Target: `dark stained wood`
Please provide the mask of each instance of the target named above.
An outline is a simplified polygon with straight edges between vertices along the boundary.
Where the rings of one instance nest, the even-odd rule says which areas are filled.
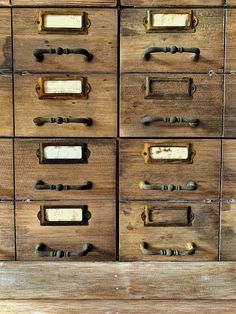
[[[236,137],[236,103],[235,105],[236,99],[236,75],[231,75],[227,74],[226,77],[225,82],[225,106],[224,127],[224,135],[227,137]]]
[[[14,196],[13,188],[13,144],[12,139],[0,139],[0,200],[4,201],[9,200],[13,200]]]
[[[14,206],[13,202],[0,202],[0,260],[14,260],[15,258],[15,240],[14,221]]]
[[[116,0],[71,0],[67,0],[65,4],[65,1],[63,0],[16,0],[12,0],[13,5],[35,6],[42,5],[53,6],[58,6],[62,7],[65,6],[73,6],[77,5],[84,6],[102,6],[100,7],[107,6],[115,6],[116,4]]]
[[[227,203],[229,204],[224,204],[222,205],[221,218],[221,260],[226,261],[236,261],[236,204],[234,203]]]
[[[0,107],[1,117],[0,132],[0,136],[13,136],[13,114],[12,93],[12,78],[11,74],[7,75],[0,75]]]
[[[236,10],[233,8],[227,10],[227,17],[226,36],[226,71],[228,72],[232,71],[236,71],[236,59],[235,55],[236,43],[235,45],[236,37],[235,31],[236,23]],[[233,4],[233,0],[232,2],[227,4]],[[236,3],[234,0],[234,4]]]
[[[222,5],[224,4],[224,0],[208,0],[207,2],[202,0],[191,0],[191,4],[188,0],[159,0],[161,1],[153,0],[121,0],[121,4],[124,6],[133,6],[137,7],[142,6],[151,6],[155,7],[168,6],[174,7],[175,6],[190,6],[188,5],[195,6],[205,6]],[[228,2],[233,4],[234,0],[228,0]]]

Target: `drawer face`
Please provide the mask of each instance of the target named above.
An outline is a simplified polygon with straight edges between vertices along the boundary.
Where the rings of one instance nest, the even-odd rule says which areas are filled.
[[[224,140],[223,143],[223,195],[223,199],[232,199],[236,198],[236,163],[235,165],[236,157],[235,151],[236,147],[236,140]]]
[[[129,140],[122,139],[120,143],[120,188],[122,200],[148,200],[161,199],[194,200],[208,200],[210,199],[215,200],[219,199],[219,184],[221,152],[221,145],[220,140],[161,140],[157,139],[153,140]]]
[[[15,258],[15,249],[14,228],[14,206],[13,202],[1,202],[0,205],[0,260],[14,260]]]
[[[0,199],[3,200],[13,200],[14,197],[13,186],[13,143],[11,139],[1,139],[0,142]]]
[[[117,102],[116,79],[115,75],[109,75],[105,74],[95,75],[90,74],[88,75],[81,75],[81,78],[77,76],[61,76],[43,75],[25,76],[15,75],[15,106],[16,128],[16,136],[21,136],[62,137],[66,136],[71,137],[116,137],[117,107]],[[74,122],[58,124],[54,119],[53,123],[43,119],[59,117],[66,118],[86,118],[84,123]],[[74,96],[68,93],[74,90],[73,83],[80,83],[87,80],[82,89],[86,90],[86,96]],[[46,86],[44,96],[41,96],[40,92],[36,93],[36,86]],[[86,125],[87,117],[93,121],[91,125]],[[65,95],[59,96],[55,91],[64,91]],[[45,123],[42,125],[36,121],[41,117]],[[61,84],[69,86],[63,90]],[[79,86],[74,88],[77,90],[82,86]]]
[[[65,30],[58,30],[58,26],[59,22],[53,20],[43,24],[47,26],[46,31],[39,32],[36,20],[41,12],[42,15],[45,9],[18,8],[14,9],[14,32],[15,54],[15,67],[16,71],[22,71],[27,70],[37,72],[90,72],[116,73],[116,67],[117,35],[116,26],[116,11],[108,9],[74,9],[69,11],[65,9],[46,9],[46,16],[51,17],[50,12],[56,12],[58,18],[62,13],[65,24]],[[78,33],[76,28],[72,31],[67,28],[73,24],[66,23],[67,17],[76,13],[86,15],[86,22],[82,23],[88,32]],[[66,49],[85,49],[88,53],[94,55],[92,60],[84,55],[71,52],[70,54],[57,54],[39,53],[38,49],[50,49],[59,47]],[[35,57],[35,49],[37,53]]]
[[[223,57],[223,9],[218,8],[214,9],[195,9],[191,11],[191,22],[179,21],[175,21],[173,23],[166,22],[162,24],[157,21],[152,25],[166,25],[161,27],[161,32],[159,29],[151,28],[150,32],[146,33],[147,25],[144,25],[144,20],[150,12],[152,17],[152,11],[148,10],[132,9],[124,9],[121,13],[121,72],[128,72],[154,71],[163,72],[208,72],[211,70],[218,71],[222,71]],[[172,53],[157,52],[148,54],[146,49],[153,48],[170,48],[175,46],[178,48],[196,48],[200,49],[200,56],[195,62],[192,58],[193,54],[188,52],[180,53],[171,49]],[[168,13],[163,13],[163,10],[154,10],[153,14],[167,15],[172,13],[175,17],[177,13],[185,15],[186,10],[164,10]],[[188,27],[179,26],[194,22],[198,20],[195,30]],[[175,30],[169,25],[178,25]],[[195,59],[197,59],[197,54],[195,53]],[[210,34],[207,38],[205,34]],[[164,20],[168,20],[168,16]],[[146,55],[146,60],[143,56]]]
[[[11,74],[7,75],[0,75],[0,107],[1,117],[0,132],[0,136],[13,136],[13,116],[12,95],[12,78]]]
[[[221,260],[227,261],[231,261],[236,260],[236,205],[232,203],[227,203],[229,204],[224,204],[222,205],[221,218]]]
[[[89,6],[115,6],[117,1],[113,0],[67,0],[65,5],[65,0],[18,0],[12,0],[12,4],[15,5],[33,6],[42,5],[64,6],[72,6],[76,5]]]
[[[190,2],[187,0],[161,0],[157,2],[156,0],[121,0],[121,4],[124,6],[145,6],[143,7],[150,6],[158,7],[165,6],[189,6]],[[197,6],[199,5],[204,6],[223,5],[225,1],[221,0],[208,0],[207,2],[202,0],[191,0],[191,6]],[[236,4],[235,0],[228,0],[228,2],[235,2]]]
[[[186,203],[178,204],[174,203],[146,202],[125,202],[121,203],[120,216],[120,235],[121,233],[120,258],[123,261],[135,261],[139,260],[148,261],[187,261],[218,260],[218,238],[219,216],[219,205],[191,204]],[[160,255],[160,250],[178,250],[180,255]],[[187,243],[193,243],[194,250],[187,249]]]
[[[236,59],[235,55],[236,43],[235,44],[236,38],[235,30],[236,24],[236,10],[233,8],[227,10],[227,21],[226,40],[226,71],[228,72],[232,71],[236,71]]]
[[[10,71],[11,69],[11,13],[10,9],[1,9],[0,12],[0,70]]]
[[[121,136],[128,136],[143,137],[170,136],[221,136],[222,76],[219,75],[213,76],[193,74],[189,75],[178,75],[156,74],[148,73],[144,75],[136,74],[123,74],[121,77],[121,113],[120,117],[121,127]],[[181,122],[181,118],[185,119]]]
[[[115,199],[116,157],[116,145],[114,140],[39,140],[18,140],[15,141],[15,148],[16,154],[15,158],[16,176],[16,196],[18,200],[25,199],[35,200],[66,199]],[[66,159],[74,157],[76,159]],[[77,159],[83,156],[81,160]]]
[[[225,79],[225,108],[224,129],[224,135],[227,137],[236,137],[236,103],[235,105],[236,97],[236,90],[235,92],[236,86],[236,75],[232,75],[228,74]]]
[[[102,202],[83,200],[77,202],[73,201],[61,202],[33,202],[27,203],[21,202],[17,202],[16,208],[17,246],[17,254],[18,260],[39,260],[43,261],[54,260],[68,260],[84,261],[107,260],[115,260],[115,240],[116,236],[115,225],[115,201],[104,201]],[[81,225],[41,225],[38,215],[43,205],[45,208],[50,207],[54,209],[59,207],[68,210],[72,208],[80,208],[85,205],[89,216],[87,224]],[[36,256],[35,249],[40,242],[46,245],[46,250],[55,251],[59,250],[77,253],[82,251],[85,244],[92,244],[93,248],[86,256],[57,258],[55,257]],[[67,212],[63,218],[68,217]]]

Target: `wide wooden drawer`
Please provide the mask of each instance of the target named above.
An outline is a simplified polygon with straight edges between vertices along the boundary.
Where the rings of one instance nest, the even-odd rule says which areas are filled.
[[[13,143],[11,139],[0,139],[0,201],[13,200],[14,196],[13,171]]]
[[[115,6],[116,4],[116,0],[67,0],[65,3],[65,0],[13,0],[11,1],[13,5],[35,6],[41,5],[60,6],[60,7],[67,6],[73,6],[77,5],[86,6]]]
[[[235,40],[236,42],[236,35],[235,31],[236,25],[236,8],[232,8],[227,10],[227,17],[226,36],[226,71],[229,72],[233,71],[234,73],[236,70],[236,58],[235,53],[236,45]]]
[[[15,258],[15,241],[14,232],[15,234],[14,227],[14,206],[13,202],[0,202],[0,260],[14,260]]]
[[[221,260],[227,261],[236,260],[236,205],[233,201],[233,203],[227,203],[229,204],[224,203],[222,206],[221,215]]]
[[[66,75],[62,76],[45,75],[31,75],[25,76],[15,75],[15,118],[16,136],[65,137],[115,137],[117,132],[116,128],[117,120],[117,99],[116,76],[111,74],[93,74],[77,76],[70,76]]]
[[[122,200],[142,200],[167,199],[190,200],[219,200],[220,184],[221,144],[220,140],[175,140],[145,139],[141,140],[121,139],[120,144],[120,191]]]
[[[11,13],[10,9],[2,8],[0,11],[0,68],[1,72],[4,71],[11,71],[11,62],[12,64],[11,55],[11,44],[12,46],[11,37]]]
[[[179,75],[145,73],[147,74],[122,74],[121,79],[121,113],[120,117],[121,129],[121,136],[149,137],[162,136],[197,136],[220,136],[222,119],[221,115],[222,111],[222,97],[223,77],[219,75],[212,75],[214,76],[195,74],[187,75],[185,74]]]
[[[75,9],[71,10],[63,9],[44,9],[22,8],[13,8],[14,34],[15,56],[15,71],[51,72],[93,72],[116,73],[117,29],[117,24],[116,11],[109,9]]]
[[[35,140],[29,140],[17,139],[15,142],[15,153],[16,197],[18,200],[25,199],[35,200],[66,199],[115,199],[116,157],[116,144],[114,140],[72,140],[68,139],[54,140],[45,140],[41,139]]]
[[[202,0],[191,0],[191,4],[188,0],[161,0],[157,2],[156,0],[121,0],[121,4],[124,6],[145,6],[143,7],[152,6],[156,7],[167,6],[172,6],[170,7],[179,6],[190,6],[188,5],[195,6],[207,6],[222,5],[224,4],[224,0],[210,0],[206,1]],[[228,0],[228,2],[232,2],[232,3],[236,0]]]
[[[223,192],[223,199],[228,200],[232,199],[236,199],[236,162],[235,164],[236,158],[236,140],[223,140]]]
[[[120,259],[123,261],[147,260],[152,261],[156,260],[163,261],[185,261],[218,260],[218,239],[219,217],[219,204],[182,203],[180,204],[172,203],[152,202],[148,202],[124,202],[120,204]]]
[[[115,220],[116,210],[115,201],[103,201],[103,202],[83,200],[76,201],[50,202],[17,202],[16,207],[16,229],[17,235],[16,239],[17,255],[17,260],[69,260],[87,261],[104,260],[115,260],[116,242]],[[76,253],[74,257],[72,253]],[[77,253],[81,253],[81,256]]]
[[[223,8],[213,8],[215,9],[173,10],[163,10],[125,9],[121,11],[121,72],[127,72],[153,71],[162,72],[197,72],[222,71],[223,59]]]
[[[0,73],[0,107],[1,117],[0,132],[0,136],[13,136],[13,113],[12,94],[12,76],[11,74],[7,75],[1,75]]]

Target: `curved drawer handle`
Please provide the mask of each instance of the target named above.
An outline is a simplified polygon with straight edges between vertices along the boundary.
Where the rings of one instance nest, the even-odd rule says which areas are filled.
[[[37,126],[41,126],[48,123],[53,124],[60,124],[58,125],[65,123],[77,123],[84,124],[87,126],[91,126],[92,124],[92,119],[90,118],[78,118],[68,117],[70,118],[64,117],[43,117],[36,117],[38,118],[34,118],[33,121]]]
[[[173,47],[152,47],[145,49],[144,54],[144,59],[147,61],[149,61],[152,53],[165,53],[170,52],[171,54],[180,53],[184,53],[184,52],[188,53],[192,53],[192,58],[191,56],[192,61],[198,61],[199,59],[200,53],[200,49],[198,48],[185,48],[181,47],[179,48],[175,46],[171,46]]]
[[[88,243],[84,244],[81,252],[73,252],[58,250],[56,251],[48,249],[46,245],[43,243],[41,243],[36,246],[36,255],[40,257],[56,257],[60,258],[65,257],[78,257],[85,256],[90,252],[92,251],[93,247],[93,245]]]
[[[174,124],[177,123],[188,123],[190,127],[196,127],[198,126],[200,122],[198,119],[193,118],[189,118],[170,116],[171,117],[166,116],[162,117],[158,116],[145,116],[141,118],[141,123],[145,125],[148,125],[154,122],[162,122]]]
[[[88,61],[92,61],[93,57],[93,55],[87,50],[82,48],[78,48],[74,49],[64,48],[59,47],[57,48],[41,48],[35,49],[34,48],[33,53],[38,62],[42,62],[44,59],[44,54],[55,54],[60,55],[67,54],[65,55],[72,54],[80,54],[85,56],[85,60]]]
[[[88,181],[83,183],[84,184],[78,185],[65,185],[61,184],[55,185],[49,185],[40,180],[35,185],[35,189],[38,190],[55,190],[59,191],[70,190],[90,190],[92,187],[92,182]]]
[[[184,256],[191,255],[195,254],[195,244],[192,242],[187,242],[186,245],[185,249],[181,250],[171,249],[165,249],[153,250],[149,249],[149,246],[147,242],[143,242],[140,244],[140,248],[143,254],[146,255],[155,255],[174,256]]]
[[[188,190],[192,191],[197,189],[197,185],[196,183],[191,181],[187,183],[188,184],[182,186],[180,185],[175,185],[171,184],[167,185],[154,184],[150,184],[147,182],[141,181],[139,184],[139,188],[142,190],[161,190],[165,191],[165,190],[169,191],[173,191]]]

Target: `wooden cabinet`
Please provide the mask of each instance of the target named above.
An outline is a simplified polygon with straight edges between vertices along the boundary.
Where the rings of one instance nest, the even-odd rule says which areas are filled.
[[[224,0],[210,0],[206,1],[200,0],[192,0],[190,4],[189,1],[185,0],[162,0],[158,1],[154,0],[121,0],[121,4],[124,6],[132,6],[137,7],[141,6],[146,7],[152,6],[154,7],[169,6],[173,7],[178,6],[190,6],[188,5],[195,6],[219,6],[224,4]],[[228,0],[229,5],[230,4],[234,4],[234,0]]]
[[[13,5],[30,6],[35,6],[46,5],[63,7],[66,6],[92,6],[98,6],[102,7],[106,6],[113,7],[116,5],[117,1],[115,0],[67,0],[66,2],[63,0],[31,0],[33,1],[27,0],[12,0]]]

